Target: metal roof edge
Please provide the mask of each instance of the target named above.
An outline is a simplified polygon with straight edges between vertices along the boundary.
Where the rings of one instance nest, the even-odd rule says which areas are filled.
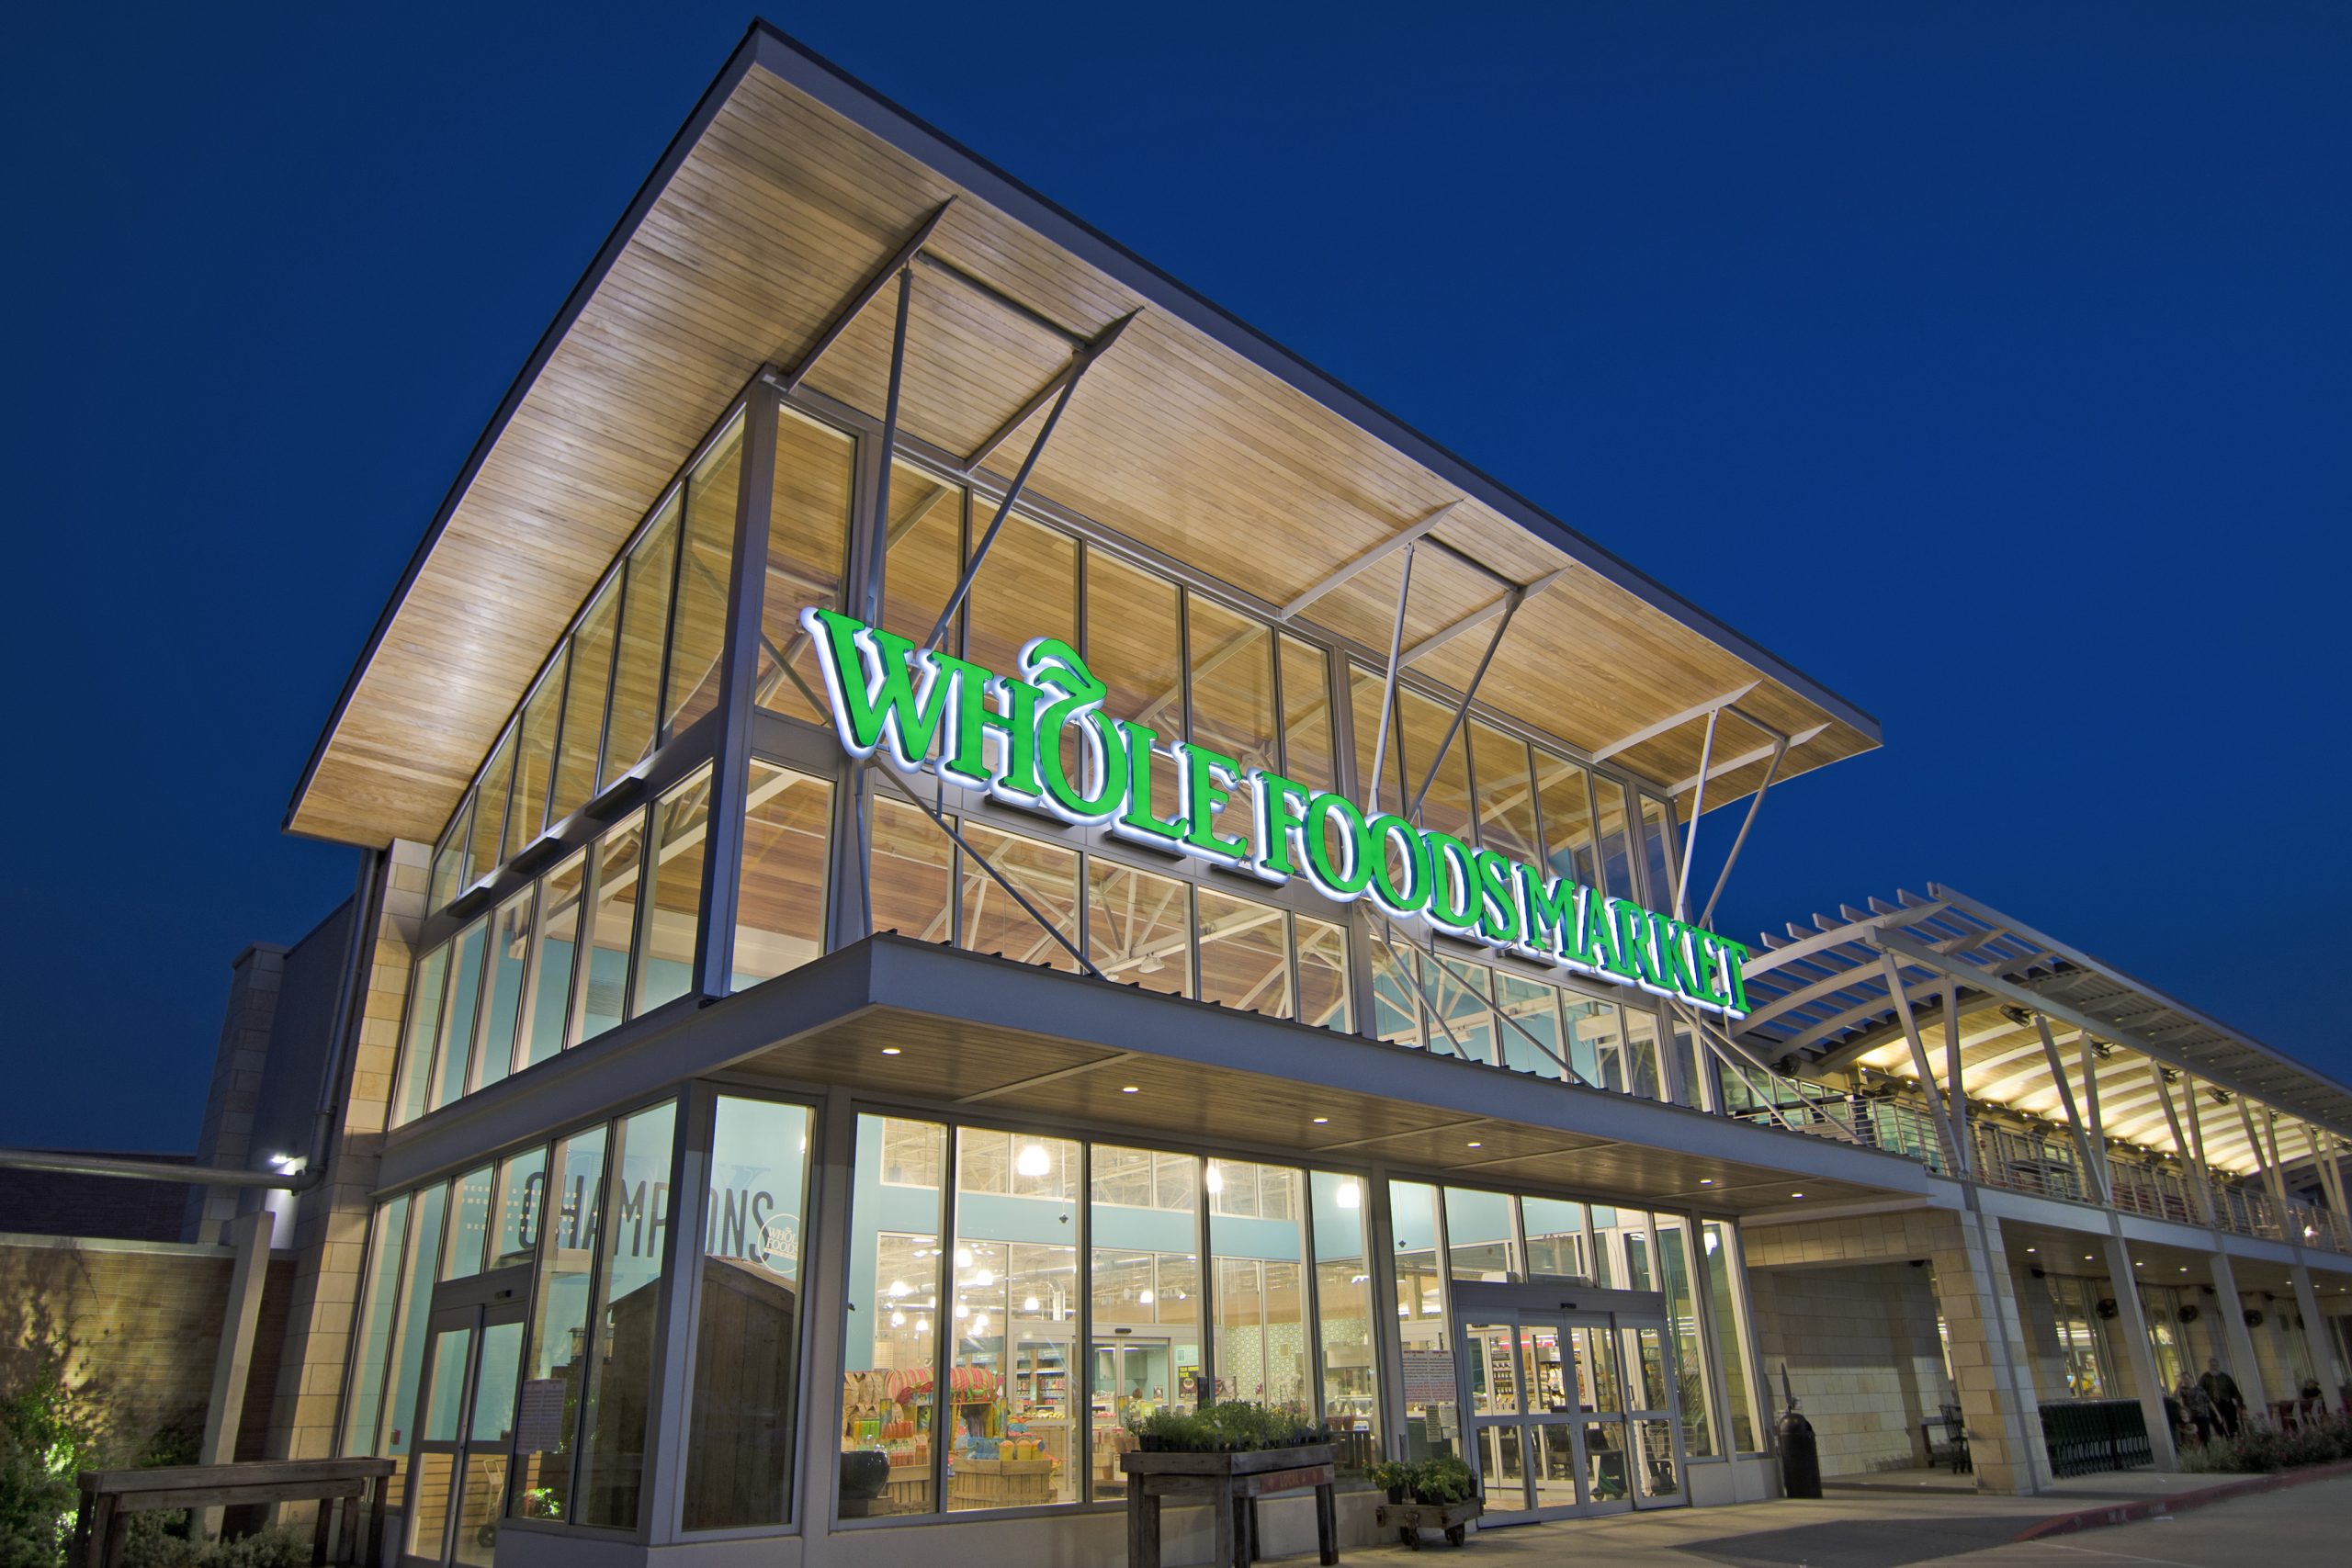
[[[305,761],[281,822],[281,830],[304,836],[293,824],[333,738],[406,596],[481,468],[551,357],[671,179],[753,62],[766,23],[755,20],[676,131],[537,343],[473,445],[370,630]]]
[[[1585,566],[1803,695],[1880,746],[1884,741],[1878,718],[1779,657],[1257,329],[763,19],[753,22],[750,41],[758,65],[888,144],[937,170],[1221,345],[1383,440]]]

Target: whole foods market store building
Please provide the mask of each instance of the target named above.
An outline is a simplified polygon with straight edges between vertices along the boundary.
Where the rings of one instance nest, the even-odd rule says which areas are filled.
[[[1119,1540],[1120,1455],[1145,1417],[1237,1397],[1329,1421],[1353,1463],[1457,1450],[1481,1466],[1490,1507],[1534,1515],[1764,1495],[1763,1427],[1736,1226],[1741,1213],[1924,1193],[1916,1162],[1719,1114],[1726,1079],[1766,1076],[1727,1037],[1745,951],[1705,929],[1713,899],[1680,869],[1690,815],[1876,744],[1872,721],[777,36],[756,29],[714,85],[510,394],[379,625],[295,798],[289,827],[379,851],[367,921],[374,942],[328,1187],[341,1241],[311,1256],[312,1363],[294,1446],[397,1456],[413,1561],[525,1563],[675,1555],[881,1563],[943,1548],[993,1561],[1098,1559]],[[1285,1550],[1304,1523],[1274,1507],[1270,1546]]]

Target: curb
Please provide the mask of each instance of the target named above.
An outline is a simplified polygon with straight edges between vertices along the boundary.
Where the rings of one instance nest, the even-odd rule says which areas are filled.
[[[2019,1542],[2131,1522],[2167,1514],[2176,1514],[2235,1498],[2285,1489],[2310,1483],[2352,1475],[2352,1461],[2288,1472],[2256,1475],[2166,1496],[2156,1496],[2086,1509],[2042,1519],[2008,1539]]]

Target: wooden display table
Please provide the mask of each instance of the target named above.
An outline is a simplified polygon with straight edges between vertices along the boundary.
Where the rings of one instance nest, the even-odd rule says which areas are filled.
[[[130,1513],[318,1499],[312,1562],[325,1563],[340,1501],[345,1527],[341,1533],[340,1561],[365,1565],[374,1563],[382,1539],[392,1459],[359,1459],[265,1461],[79,1472],[82,1497],[67,1562],[77,1568],[119,1568],[125,1553]]]
[[[1127,1478],[1128,1568],[1160,1568],[1160,1505],[1164,1499],[1205,1498],[1211,1508],[1215,1568],[1246,1568],[1255,1559],[1258,1533],[1256,1501],[1262,1496],[1310,1489],[1314,1490],[1319,1563],[1337,1564],[1334,1448],[1329,1443],[1237,1453],[1131,1452],[1121,1456],[1120,1464]]]

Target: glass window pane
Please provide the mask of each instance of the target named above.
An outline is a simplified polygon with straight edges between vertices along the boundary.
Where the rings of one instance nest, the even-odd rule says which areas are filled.
[[[1529,747],[1519,739],[1476,719],[1466,726],[1476,784],[1479,845],[1530,864],[1541,863]]]
[[[445,991],[451,944],[445,942],[432,950],[414,966],[390,1124],[398,1127],[424,1112],[437,1055],[437,1046],[444,1016]]]
[[[1100,1499],[1125,1495],[1125,1484],[1116,1459],[1126,1445],[1126,1425],[1160,1409],[1193,1409],[1198,1402],[1203,1312],[1198,1230],[1201,1168],[1196,1157],[1112,1145],[1096,1145],[1091,1151],[1091,1332],[1090,1393],[1094,1448],[1093,1495]]]
[[[934,1123],[861,1114],[857,1125],[855,1181],[849,1239],[849,1324],[840,1427],[848,1445],[885,1452],[891,1472],[873,1512],[915,1514],[935,1512],[933,1437],[940,1430],[936,1366],[942,1271],[942,1179],[946,1158],[946,1129]]]
[[[1370,943],[1373,964],[1374,1029],[1378,1039],[1418,1046],[1422,1045],[1419,953],[1408,945],[1374,934]]]
[[[950,1381],[948,1506],[951,1511],[1074,1501],[1078,1495],[1069,1382],[1077,1314],[1076,1205],[1079,1200],[1080,1147],[1072,1141],[1027,1134],[958,1134],[949,1327],[954,1357]]]
[[[1077,645],[1075,592],[1077,548],[1074,539],[1015,515],[1008,518],[976,577],[968,597],[968,659],[998,674],[1018,673],[1018,650],[1034,637],[1054,637]],[[944,593],[930,605],[929,615],[934,617]],[[928,632],[931,619],[927,615],[918,635]]]
[[[1087,556],[1087,665],[1107,689],[1102,709],[1112,717],[1137,721],[1154,729],[1163,744],[1183,737],[1183,646],[1179,592],[1174,583],[1098,550]]]
[[[1674,1340],[1673,1350],[1679,1412],[1687,1456],[1694,1458],[1714,1455],[1714,1425],[1712,1421],[1687,1245],[1687,1224],[1680,1216],[1658,1215],[1653,1237],[1659,1277]]]
[[[457,1179],[451,1187],[451,1201],[438,1277],[444,1280],[471,1276],[482,1270],[488,1237],[492,1185],[492,1168],[486,1165]]]
[[[1354,1175],[1317,1171],[1308,1177],[1315,1258],[1317,1330],[1323,1371],[1319,1413],[1339,1441],[1341,1468],[1355,1472],[1377,1455],[1378,1415],[1377,1382],[1369,1278],[1370,1262],[1363,1222],[1364,1186]]]
[[[661,1294],[675,1108],[665,1102],[618,1122],[613,1156],[619,1168],[613,1215],[603,1228],[605,1276],[599,1287],[586,1420],[588,1438],[579,1477],[581,1522],[593,1526],[634,1529],[646,1472],[648,1404]]]
[[[1544,983],[1520,977],[1498,969],[1492,974],[1497,1001],[1508,1022],[1498,1029],[1505,1066],[1555,1079],[1563,1077],[1562,1062],[1569,1055],[1564,1045],[1557,1009],[1560,994],[1557,988]]]
[[[1421,1183],[1391,1181],[1388,1188],[1395,1253],[1388,1264],[1393,1272],[1402,1348],[1407,1451],[1415,1457],[1459,1451],[1459,1427],[1455,1372],[1444,1300],[1444,1273],[1436,1187]]]
[[[646,814],[642,807],[600,840],[596,847],[589,915],[588,965],[582,987],[581,1041],[592,1039],[624,1021]]]
[[[1496,1021],[1487,1003],[1490,973],[1485,967],[1442,956],[1433,964],[1424,956],[1420,965],[1432,1014],[1430,1034],[1430,1048],[1488,1065],[1496,1062]]]
[[[633,1015],[643,1013],[695,989],[694,971],[707,834],[711,771],[707,765],[664,794],[656,804],[653,815],[655,847],[650,864],[650,886],[635,980],[637,994]]]
[[[616,577],[597,595],[574,635],[567,682],[562,729],[549,813],[550,822],[560,822],[579,809],[594,795],[611,674],[621,594]]]
[[[1570,1037],[1570,1064],[1585,1083],[1624,1093],[1629,1084],[1621,1013],[1617,1004],[1565,992],[1562,1000]]]
[[[967,823],[961,830],[968,843],[1075,947],[1079,941],[1078,852],[1057,845]],[[967,949],[1069,971],[1078,968],[1072,954],[969,855],[960,855],[961,945]]]
[[[719,662],[724,638],[741,475],[741,425],[739,421],[689,478],[675,610],[671,624],[662,734],[665,739],[690,725],[716,705]]]
[[[893,465],[888,501],[891,516],[881,622],[885,628],[921,644],[926,638],[956,584],[963,562],[964,491],[901,462]],[[952,626],[943,645],[952,651],[958,644],[957,628]],[[1017,674],[1009,665],[996,673]]]
[[[1288,936],[1284,913],[1279,908],[1228,896],[1204,886],[1198,889],[1200,999],[1283,1019],[1295,1016],[1290,974]]]
[[[685,1471],[684,1524],[688,1530],[789,1522],[797,1395],[798,1311],[809,1119],[806,1107],[725,1097],[715,1107],[710,1191],[697,1318],[695,1382]]]
[[[528,1066],[554,1056],[566,1045],[582,914],[582,900],[588,854],[582,850],[560,863],[540,882],[540,929],[532,967],[522,1045],[522,1066]]]
[[[848,524],[854,473],[854,446],[849,437],[786,410],[779,412],[762,620],[762,637],[754,689],[756,705],[772,712],[821,723],[829,715],[816,658],[797,622],[802,609],[811,606],[838,607],[842,600]]]
[[[527,969],[537,888],[527,888],[500,907],[493,917],[488,962],[488,987],[482,1006],[474,1058],[475,1084],[477,1089],[501,1080],[512,1071],[524,982]]]
[[[1337,785],[1328,656],[1321,649],[1286,635],[1280,637],[1280,668],[1283,731],[1282,772],[1285,777],[1314,789],[1331,790]]]
[[[513,800],[507,821],[503,859],[512,859],[537,837],[547,819],[569,658],[569,649],[562,649],[525,705],[519,726]]]
[[[1759,1451],[1758,1434],[1759,1427],[1750,1396],[1746,1337],[1742,1331],[1744,1316],[1732,1286],[1732,1270],[1737,1266],[1733,1251],[1736,1239],[1734,1228],[1718,1220],[1702,1221],[1703,1265],[1706,1276],[1716,1374],[1721,1378],[1729,1407],[1734,1450],[1744,1453]]]
[[[1400,687],[1398,715],[1403,729],[1403,801],[1408,803],[1428,783],[1418,820],[1425,829],[1448,834],[1467,842],[1471,837],[1471,800],[1466,749],[1458,731],[1440,753],[1453,718],[1453,709],[1416,692]],[[1433,761],[1436,768],[1434,778],[1430,777]]]
[[[1554,875],[1567,877],[1583,886],[1597,885],[1598,871],[1585,770],[1577,763],[1537,747],[1532,750],[1545,851],[1544,863]]]
[[[470,842],[471,811],[475,796],[470,790],[457,809],[435,851],[431,875],[429,908],[435,912],[451,902],[464,886]]]
[[[1588,1251],[1585,1206],[1579,1202],[1528,1196],[1520,1200],[1530,1280],[1590,1280],[1592,1276]]]
[[[1210,1161],[1210,1241],[1216,1278],[1214,1364],[1219,1399],[1244,1399],[1307,1415],[1317,1409],[1306,1346],[1301,1173],[1295,1169],[1228,1160]],[[1227,1195],[1254,1194],[1254,1201],[1228,1204]]]
[[[1663,1098],[1658,1063],[1659,1035],[1657,1016],[1644,1008],[1629,1007],[1625,1010],[1627,1033],[1628,1092],[1652,1099]]]
[[[469,1455],[465,1522],[480,1525],[498,1517],[498,1491],[503,1484],[504,1443],[511,1438],[516,1403],[524,1325],[517,1321],[485,1325],[468,1435],[471,1443],[486,1447],[494,1444],[503,1451]],[[490,1560],[474,1540],[461,1540],[458,1562],[489,1565]]]
[[[410,1239],[387,1394],[390,1411],[383,1450],[384,1456],[407,1456],[413,1435],[414,1404],[431,1310],[432,1289],[441,1257],[442,1232],[448,1201],[448,1185],[444,1183],[421,1190],[414,1199],[414,1229]]]
[[[1673,841],[1667,809],[1659,801],[1643,796],[1640,802],[1643,822],[1644,859],[1646,906],[1656,911],[1672,913],[1676,908],[1678,854],[1680,845]]]
[[[511,729],[493,750],[477,789],[477,805],[465,883],[469,887],[502,864],[503,836],[513,771],[513,733]]]
[[[1624,787],[1618,782],[1597,773],[1591,777],[1598,815],[1598,835],[1607,892],[1612,897],[1639,897],[1633,886],[1630,864],[1634,850],[1631,836],[1631,823]]]
[[[1188,883],[1156,875],[1096,857],[1087,862],[1090,960],[1111,979],[1172,995],[1193,995]]]
[[[679,508],[673,498],[631,552],[626,569],[625,590],[609,707],[608,730],[600,770],[600,787],[628,773],[652,751],[677,554]]]
[[[1506,1283],[1524,1279],[1513,1230],[1513,1201],[1504,1193],[1450,1187],[1442,1190],[1451,1277]]]
[[[935,943],[953,940],[953,840],[922,811],[904,802],[876,795],[872,802],[870,880],[874,927]]]
[[[496,1228],[492,1236],[490,1268],[496,1269],[536,1262],[547,1193],[547,1149],[537,1148],[508,1157],[499,1168],[494,1211]]]
[[[1649,1218],[1645,1211],[1595,1204],[1589,1208],[1595,1249],[1594,1261],[1600,1276],[1596,1282],[1605,1288],[1642,1291],[1655,1290],[1648,1243]]]
[[[1296,1016],[1305,1021],[1345,1032],[1353,1029],[1348,972],[1348,951],[1345,927],[1301,916],[1293,916],[1297,950],[1299,1005]]]
[[[441,1051],[433,1083],[431,1104],[435,1111],[463,1096],[468,1082],[469,1056],[473,1037],[488,942],[488,918],[477,920],[454,939],[449,1008],[441,1029]]]
[[[1187,600],[1187,618],[1193,694],[1193,739],[1237,761],[1237,779],[1254,770],[1278,768],[1273,705],[1272,635],[1267,627],[1195,595]],[[1218,814],[1218,831],[1226,837],[1254,843],[1253,804],[1247,792],[1237,792]]]
[[[731,964],[731,985],[739,990],[808,962],[822,953],[832,787],[829,781],[753,761],[746,802],[742,855]],[[945,844],[944,836],[925,820],[921,830]],[[876,801],[876,824],[886,819],[885,802]],[[876,887],[876,919],[879,924],[881,896]]]
[[[572,1472],[581,1387],[588,1354],[590,1293],[605,1186],[605,1130],[598,1126],[558,1143],[548,1178],[550,1228],[546,1235],[534,1292],[531,1350],[526,1359],[515,1442],[517,1480],[510,1506],[519,1516],[558,1520],[572,1518]]]
[[[371,1229],[367,1272],[360,1294],[352,1374],[339,1452],[345,1457],[378,1455],[382,1451],[381,1420],[386,1369],[395,1325],[399,1293],[405,1270],[412,1195],[403,1194],[376,1208]]]

